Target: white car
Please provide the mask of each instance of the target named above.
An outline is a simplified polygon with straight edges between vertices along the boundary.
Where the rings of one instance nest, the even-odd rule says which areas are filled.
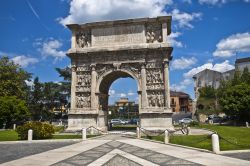
[[[179,124],[185,123],[183,124],[188,124],[192,122],[193,122],[193,120],[189,118],[184,118],[180,120],[179,119]]]
[[[112,123],[114,125],[118,125],[122,124],[121,120],[119,119],[111,119],[110,123]]]

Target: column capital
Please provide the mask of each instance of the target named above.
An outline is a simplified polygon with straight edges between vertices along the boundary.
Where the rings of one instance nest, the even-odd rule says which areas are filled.
[[[163,62],[164,68],[169,67],[169,60],[164,60]]]
[[[76,72],[77,68],[76,65],[72,65],[71,68],[72,72]]]
[[[145,69],[146,67],[146,62],[144,62],[140,63],[140,65],[141,69]]]
[[[92,64],[90,65],[91,71],[95,71],[96,67],[96,64]]]

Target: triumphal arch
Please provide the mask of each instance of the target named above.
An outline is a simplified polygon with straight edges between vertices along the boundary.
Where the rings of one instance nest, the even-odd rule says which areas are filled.
[[[72,31],[71,46],[67,54],[71,60],[72,75],[71,92],[71,108],[69,112],[68,126],[68,130],[77,130],[86,127],[93,126],[102,130],[107,130],[108,121],[107,117],[108,111],[108,94],[111,84],[117,79],[123,77],[130,77],[136,80],[138,89],[139,103],[140,126],[146,129],[161,129],[172,128],[172,112],[170,108],[169,69],[169,62],[171,59],[171,54],[173,49],[168,42],[168,36],[171,32],[171,16],[164,16],[155,18],[145,18],[100,22],[88,23],[80,25],[76,24],[66,25]]]

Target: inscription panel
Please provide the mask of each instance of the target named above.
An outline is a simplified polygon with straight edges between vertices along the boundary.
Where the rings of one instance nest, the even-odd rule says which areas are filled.
[[[129,44],[138,43],[145,43],[146,39],[144,31],[144,25],[132,25],[128,26],[120,26],[116,27],[98,28],[92,29],[92,46],[103,46],[108,45],[106,46],[115,45]]]

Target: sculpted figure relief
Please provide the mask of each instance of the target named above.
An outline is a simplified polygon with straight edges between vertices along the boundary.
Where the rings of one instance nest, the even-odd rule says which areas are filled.
[[[156,70],[147,70],[147,74],[146,79],[147,79],[147,83],[161,83],[162,81],[162,75],[160,71]]]
[[[162,42],[162,36],[161,29],[161,25],[159,24],[154,25],[148,24],[147,26],[146,33],[146,37],[147,43],[149,43]]]
[[[77,78],[77,85],[79,85],[90,86],[91,80],[91,76],[89,75],[78,75]]]
[[[91,45],[91,36],[90,32],[80,31],[82,32],[78,32],[76,35],[76,41],[79,48],[90,47]]]
[[[90,107],[90,94],[86,93],[80,93],[76,95],[76,108],[79,108]]]
[[[152,107],[163,107],[164,105],[164,97],[162,93],[163,92],[154,92],[154,91],[149,94],[151,95],[148,95],[149,106]]]

